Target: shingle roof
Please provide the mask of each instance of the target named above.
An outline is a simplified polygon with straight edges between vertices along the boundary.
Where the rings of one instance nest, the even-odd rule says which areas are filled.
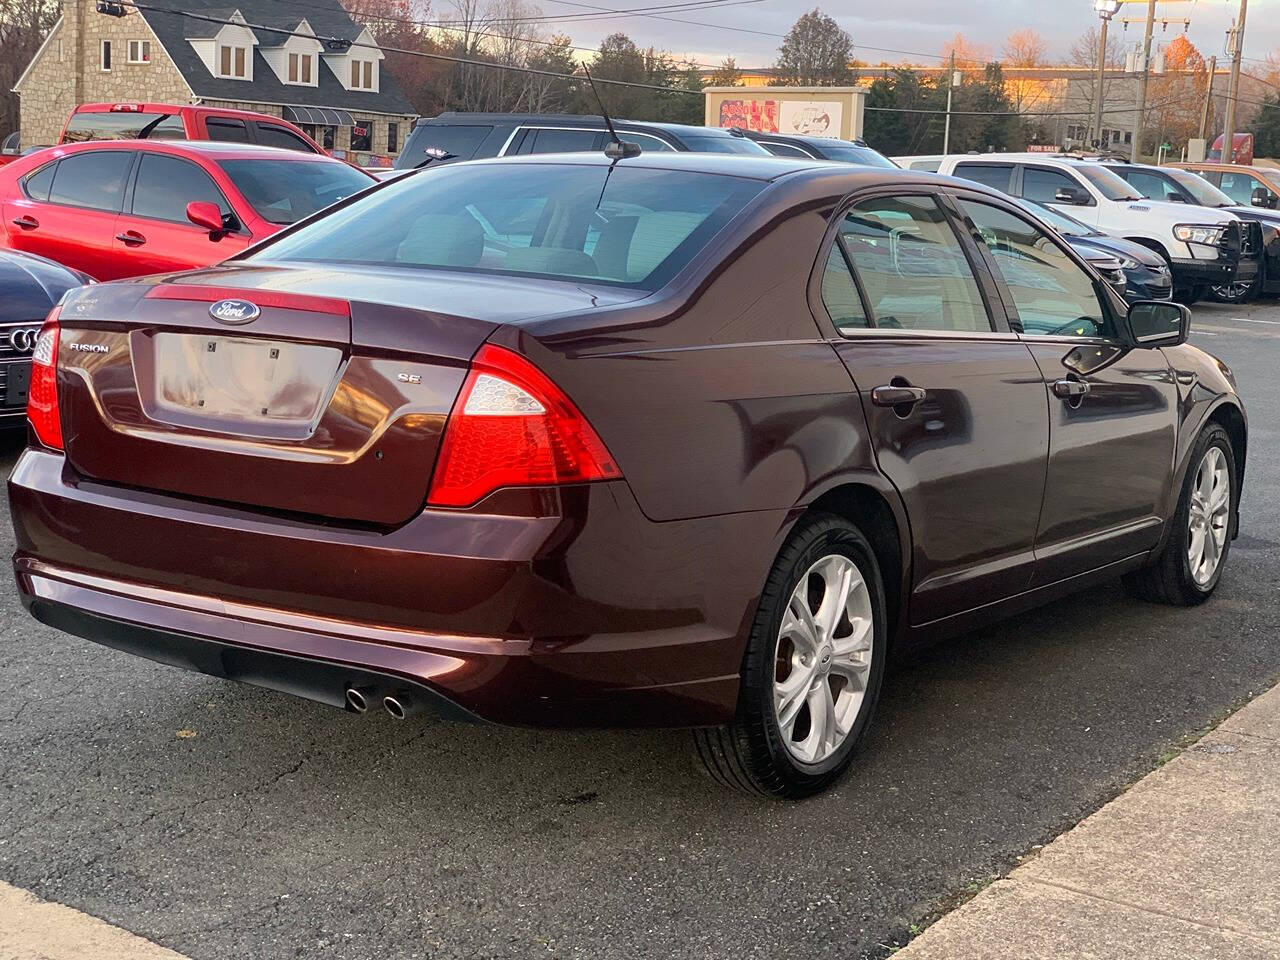
[[[320,65],[317,87],[283,84],[255,47],[252,82],[213,76],[188,40],[213,38],[223,25],[185,15],[191,13],[219,21],[230,19],[237,8],[248,23],[292,31],[305,19],[321,41],[331,37],[350,42],[358,38],[363,28],[352,20],[337,0],[270,0],[262,5],[270,8],[259,12],[246,7],[229,7],[192,0],[166,0],[165,7],[175,13],[144,9],[140,11],[196,96],[206,99],[339,108],[358,114],[365,112],[412,115],[417,113],[383,63],[380,69],[379,92],[349,91],[340,83],[328,66]],[[288,37],[273,30],[254,30],[262,46],[277,46]]]

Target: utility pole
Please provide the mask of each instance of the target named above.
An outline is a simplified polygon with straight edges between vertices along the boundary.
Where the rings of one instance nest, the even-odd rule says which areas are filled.
[[[952,94],[955,83],[955,53],[954,48],[951,53],[947,78],[947,92],[946,115],[944,125],[944,132],[943,155],[949,154],[949,135],[951,122]]]
[[[1100,39],[1098,55],[1098,67],[1096,97],[1093,128],[1096,134],[1098,149],[1102,148],[1102,121],[1104,97],[1104,79],[1106,64],[1108,29],[1111,16],[1103,5],[1099,4],[1096,8],[1100,17]]]
[[[1148,0],[1148,10],[1145,25],[1145,35],[1142,58],[1142,74],[1139,90],[1139,101],[1137,107],[1137,115],[1131,151],[1130,162],[1137,163],[1145,114],[1150,68],[1150,60],[1152,37],[1156,6],[1156,0]]]
[[[1199,131],[1199,139],[1205,139],[1212,116],[1213,88],[1216,70],[1216,55],[1210,57],[1208,65],[1207,82],[1205,101]]]
[[[1234,31],[1234,39],[1228,96],[1225,111],[1223,142],[1221,162],[1228,163],[1234,162],[1234,131],[1237,100],[1247,5],[1247,0],[1241,0],[1239,15]]]

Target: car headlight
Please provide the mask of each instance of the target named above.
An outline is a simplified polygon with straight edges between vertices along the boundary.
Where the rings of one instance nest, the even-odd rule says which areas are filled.
[[[1182,242],[1209,245],[1216,245],[1223,235],[1225,227],[1217,226],[1186,224],[1179,224],[1174,227],[1174,236]]]
[[[1121,257],[1119,260],[1120,265],[1123,270],[1134,270],[1141,266],[1139,262],[1131,258]]]

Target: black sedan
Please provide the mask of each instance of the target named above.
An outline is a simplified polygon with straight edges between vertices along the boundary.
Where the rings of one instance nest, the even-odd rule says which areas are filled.
[[[24,426],[30,374],[30,356],[43,320],[66,290],[92,282],[87,276],[46,259],[18,252],[0,250],[0,429]]]
[[[1100,255],[1117,259],[1126,279],[1124,290],[1119,291],[1129,301],[1170,299],[1172,294],[1172,277],[1167,263],[1162,257],[1145,246],[1129,240],[1110,236],[1049,206],[1029,200],[1018,200],[1018,202],[1061,235],[1067,243],[1092,262]]]
[[[860,139],[849,141],[827,137],[792,135],[739,130],[742,135],[754,141],[774,155],[802,159],[821,159],[875,167],[896,168],[896,164]]]

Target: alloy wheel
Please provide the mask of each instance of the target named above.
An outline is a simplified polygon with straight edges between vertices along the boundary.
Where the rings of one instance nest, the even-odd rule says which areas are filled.
[[[1189,533],[1188,559],[1192,578],[1202,587],[1211,581],[1220,563],[1227,535],[1231,497],[1231,481],[1225,455],[1219,446],[1209,446],[1196,470],[1189,508]]]
[[[831,554],[815,562],[797,583],[788,603],[776,643],[773,694],[775,712],[783,742],[791,755],[801,763],[818,764],[833,755],[847,739],[862,708],[872,664],[874,634],[873,611],[869,588],[855,563],[843,554]]]
[[[1236,281],[1226,284],[1210,286],[1210,290],[1216,298],[1223,302],[1234,303],[1245,299],[1254,285],[1253,279],[1246,281]]]

